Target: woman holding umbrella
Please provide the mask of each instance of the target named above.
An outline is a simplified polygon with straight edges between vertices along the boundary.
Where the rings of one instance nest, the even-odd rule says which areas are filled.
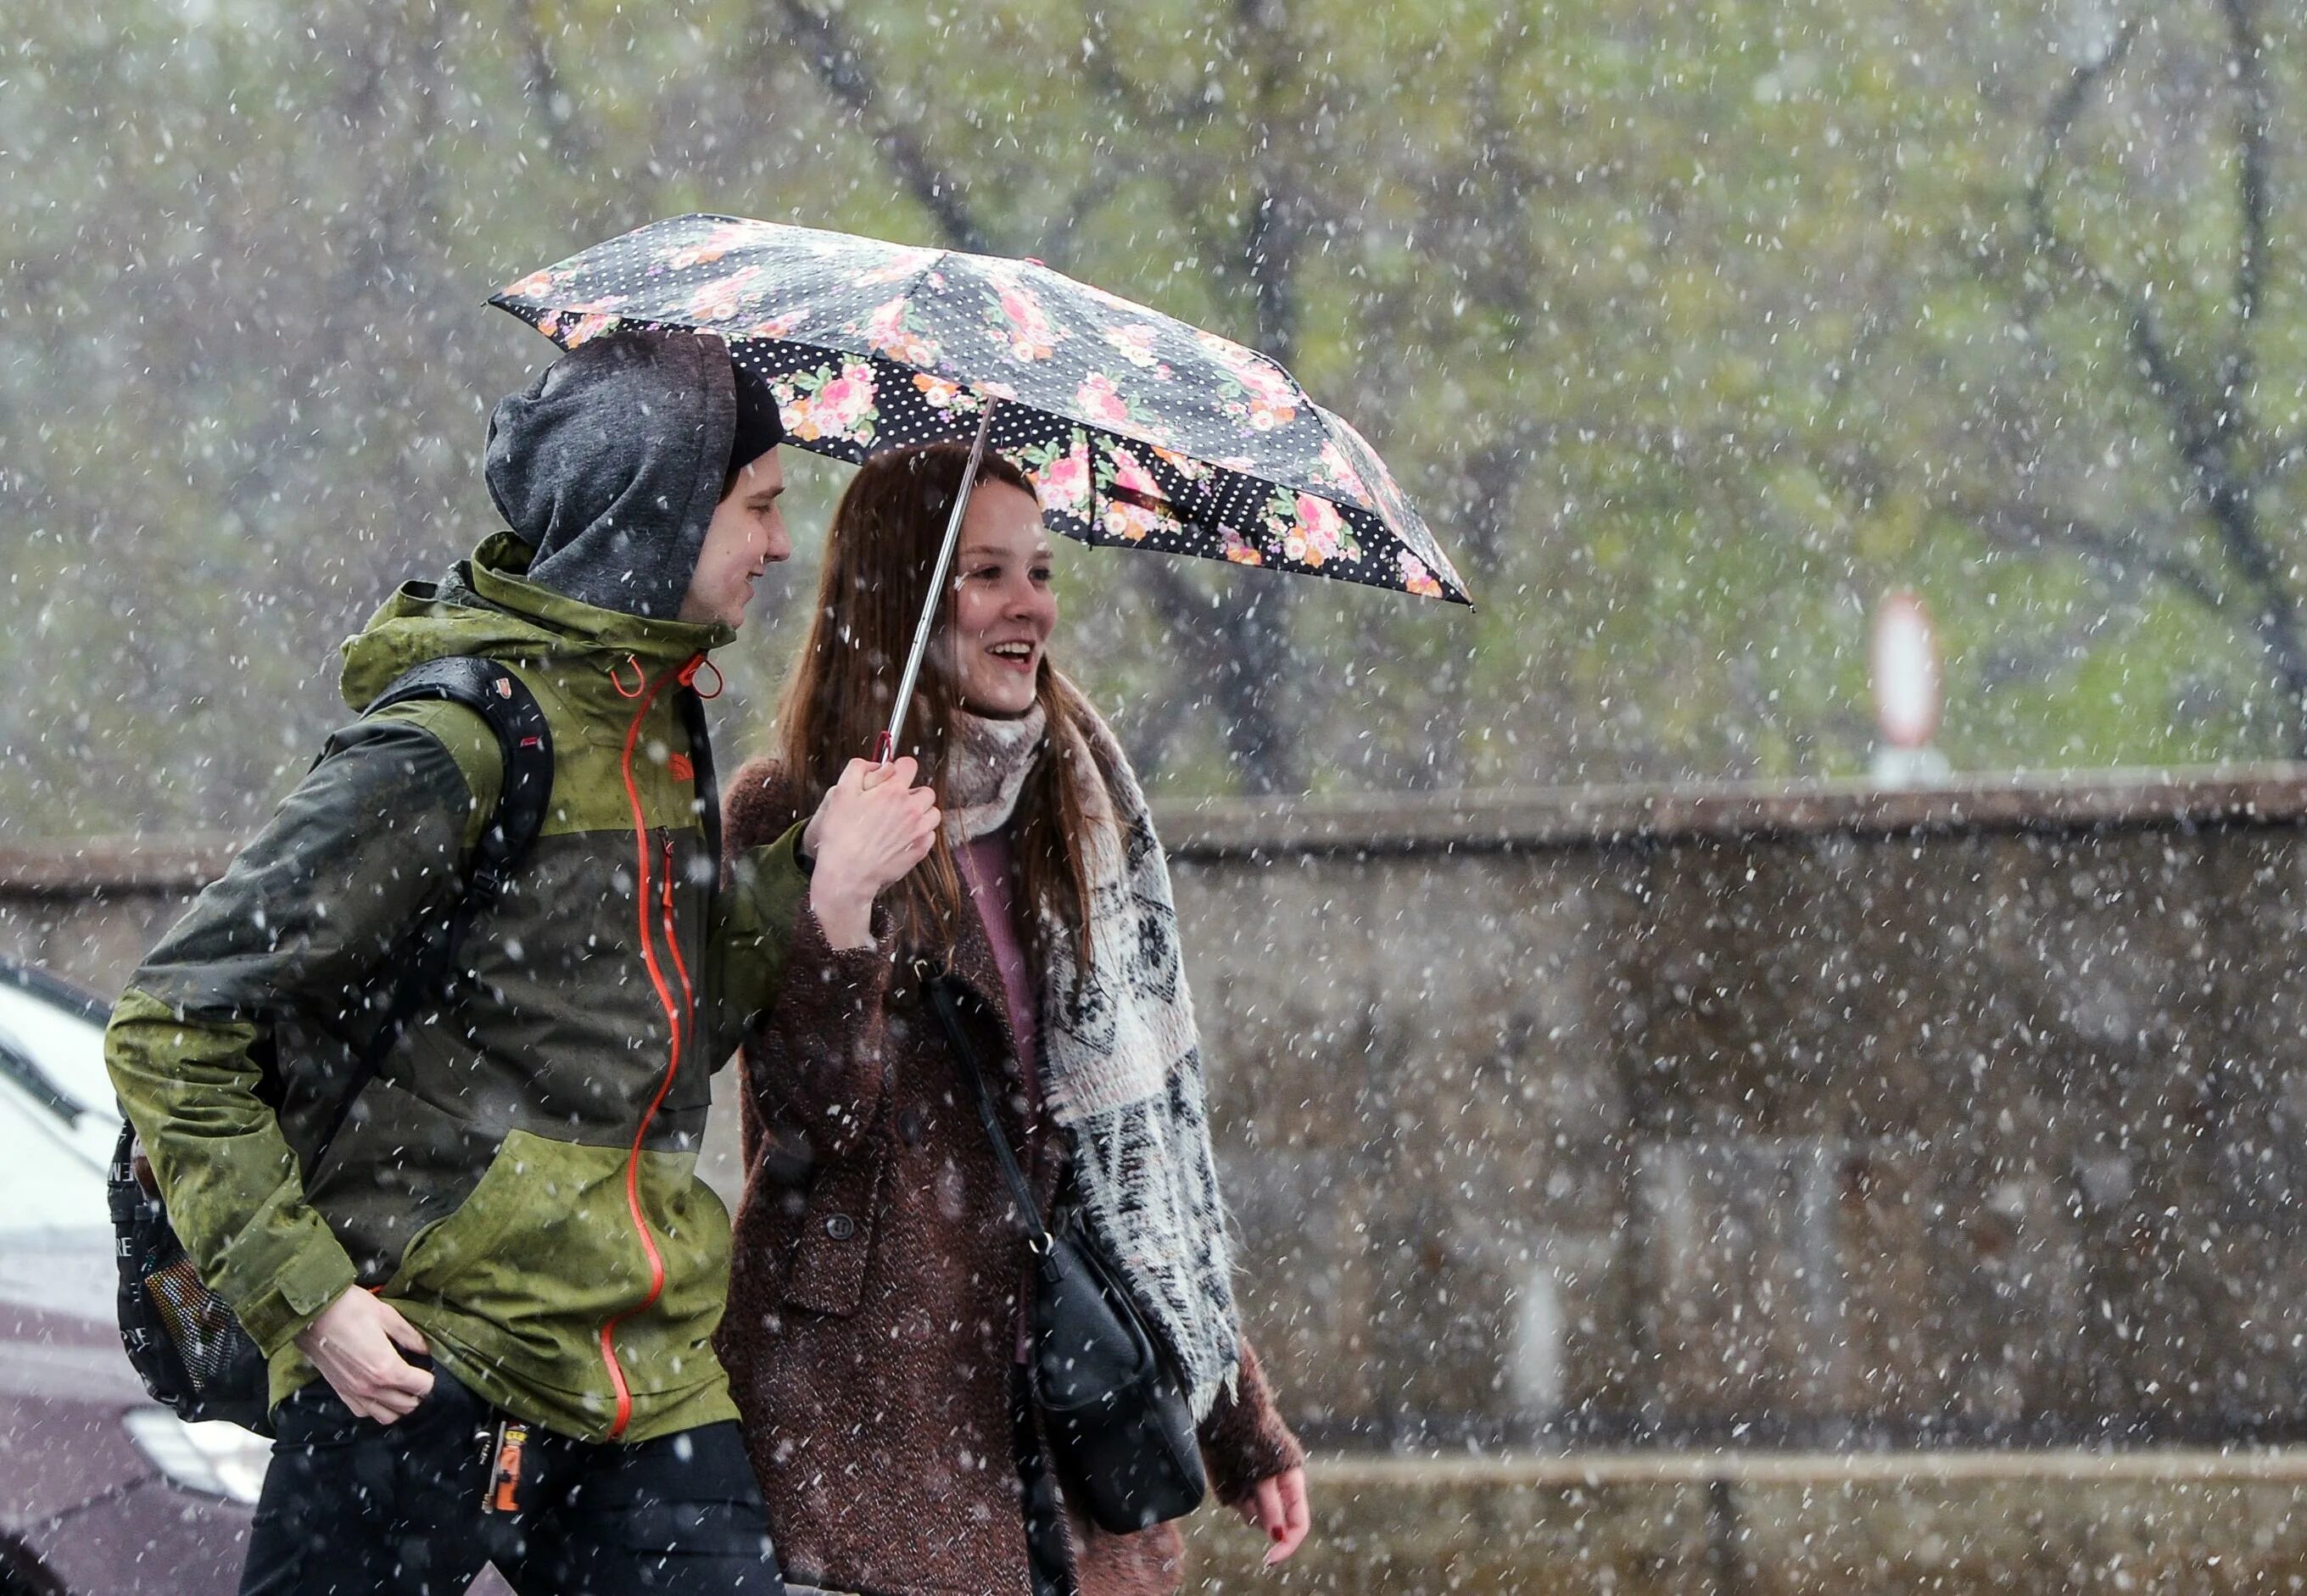
[[[793,936],[782,1000],[749,1040],[743,1120],[750,1185],[739,1212],[731,1298],[719,1339],[789,1580],[836,1591],[1101,1595],[1177,1590],[1181,1542],[1170,1524],[1121,1535],[1100,1532],[1053,1478],[1025,1373],[1033,1260],[967,1072],[979,1067],[1046,1225],[1061,1204],[1082,1207],[1188,1390],[1213,1491],[1270,1536],[1269,1563],[1294,1551],[1308,1524],[1301,1454],[1239,1328],[1166,870],[1137,785],[1111,731],[1046,656],[1058,611],[1041,508],[1029,480],[999,454],[986,455],[967,502],[943,608],[896,751],[917,759],[947,819],[930,859],[879,897],[828,868],[817,870]],[[890,713],[890,662],[904,658],[972,452],[945,442],[878,454],[857,473],[832,520],[814,620],[783,697],[779,752],[749,764],[731,785],[727,845],[739,851],[807,816]],[[937,970],[976,999],[950,1034],[929,1012],[922,976]]]

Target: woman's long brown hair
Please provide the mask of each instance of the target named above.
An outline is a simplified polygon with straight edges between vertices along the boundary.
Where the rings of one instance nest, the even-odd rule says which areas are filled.
[[[888,718],[949,515],[967,468],[968,449],[949,442],[894,450],[868,460],[850,484],[831,519],[812,623],[784,689],[779,711],[780,753],[803,814],[811,813],[850,759],[869,755]],[[1086,702],[1043,654],[1035,691],[1048,721],[1048,747],[1019,795],[1011,830],[1025,902],[1038,912],[1026,917],[1031,950],[1038,960],[1053,931],[1072,935],[1081,966],[1088,964],[1084,783],[1103,779],[1096,768],[1076,769],[1063,751],[1086,742],[1062,731],[1091,724]],[[951,849],[941,834],[928,858],[885,897],[905,954],[948,961],[958,932],[965,894]],[[913,759],[947,810],[946,759],[960,707],[948,610],[934,632],[896,751]],[[982,460],[977,481],[1001,483],[1033,496],[1031,482],[1010,462],[990,453]]]

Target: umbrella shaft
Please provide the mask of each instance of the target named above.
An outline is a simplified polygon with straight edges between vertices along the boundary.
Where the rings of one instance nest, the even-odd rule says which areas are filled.
[[[892,760],[935,621],[961,527],[984,451],[996,398],[982,395],[981,418],[958,492],[934,566],[909,655],[896,691],[890,722],[877,742],[875,762],[885,765]]]

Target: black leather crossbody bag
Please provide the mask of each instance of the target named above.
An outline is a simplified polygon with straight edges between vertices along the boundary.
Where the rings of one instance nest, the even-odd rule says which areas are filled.
[[[1207,1492],[1189,1402],[1170,1360],[1086,1227],[1077,1207],[1068,1207],[1054,1231],[1042,1224],[1036,1201],[998,1119],[990,1086],[960,1019],[960,987],[950,974],[925,978],[925,996],[971,1083],[980,1117],[1010,1189],[1037,1265],[1028,1377],[1061,1486],[1107,1532],[1129,1533],[1194,1511]]]

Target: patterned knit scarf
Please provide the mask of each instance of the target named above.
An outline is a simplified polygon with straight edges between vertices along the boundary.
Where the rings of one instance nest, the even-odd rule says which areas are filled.
[[[1117,740],[1093,711],[1088,727],[1059,726],[1053,755],[1040,707],[1020,719],[995,721],[961,712],[945,781],[948,840],[956,845],[1008,825],[1023,784],[1041,757],[1065,758],[1085,772],[1083,855],[1089,887],[1090,968],[1080,969],[1075,937],[1062,933],[1042,937],[1040,1070],[1050,1114],[1066,1132],[1086,1221],[1184,1370],[1196,1418],[1205,1417],[1238,1374],[1239,1318],[1231,1284],[1231,1261],[1207,1123],[1202,1063],[1166,863],[1138,784]]]

